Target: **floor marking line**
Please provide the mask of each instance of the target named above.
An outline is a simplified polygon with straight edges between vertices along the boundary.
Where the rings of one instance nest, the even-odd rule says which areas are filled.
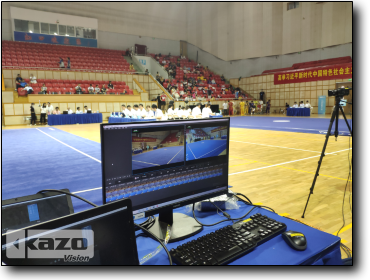
[[[84,193],[85,192],[92,191],[100,189],[102,189],[102,187],[98,187],[98,188],[89,189],[75,192],[72,192],[72,194]]]
[[[197,156],[196,158],[192,150],[189,145],[188,143],[187,145],[193,155],[196,160],[197,158]]]
[[[51,130],[55,130],[53,128],[49,128]]]
[[[131,160],[133,161],[142,163],[149,164],[153,165],[160,166],[159,164],[155,164],[141,161],[135,160]]]
[[[205,154],[204,154],[198,158],[201,158],[207,154],[208,154],[214,151],[215,150],[216,150],[227,144],[228,143],[225,143],[220,146],[216,148],[211,151],[210,151]]]
[[[350,224],[342,228],[339,233],[340,234],[349,229],[352,228],[352,223],[350,223]],[[332,234],[336,236],[338,232],[338,231],[337,231]]]
[[[257,129],[260,127],[271,128],[289,129],[295,130],[299,130],[316,131],[323,131],[326,129],[309,129],[299,128],[283,127],[277,127],[263,126],[260,126],[256,127]],[[254,127],[256,126],[252,125],[235,125],[238,126],[243,126]],[[349,132],[347,131],[337,131],[340,132]]]
[[[179,149],[179,152],[175,153],[177,154],[172,158],[171,159],[167,164],[169,164],[178,154],[178,153],[184,149],[183,147],[180,151]]]
[[[286,147],[270,145],[266,144],[253,143],[251,142],[246,142],[234,140],[229,140],[232,142],[236,142],[249,144],[265,146],[273,147],[278,148],[290,149],[295,150],[311,152],[317,153],[321,153],[322,152],[307,150],[299,149]]]
[[[271,165],[264,167],[262,167],[254,169],[237,172],[229,174],[229,176],[235,175],[239,174],[244,173],[255,171],[272,167],[277,166],[283,165],[287,164],[301,161],[313,158],[319,157],[322,155],[317,155],[315,156],[309,157],[292,161],[282,163]],[[342,151],[348,151],[348,149],[344,149],[346,150],[342,150],[330,153],[326,153],[325,155],[328,155],[338,153]],[[352,149],[351,147],[350,150]]]
[[[81,151],[61,141],[55,138],[44,132],[38,128],[35,128],[39,131],[51,138],[72,149],[92,159],[100,163],[101,163],[101,161]]]

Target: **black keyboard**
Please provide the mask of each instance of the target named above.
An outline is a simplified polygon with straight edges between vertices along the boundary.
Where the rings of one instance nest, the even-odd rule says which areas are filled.
[[[286,230],[285,224],[258,213],[243,221],[222,228],[198,238],[198,239],[190,241],[179,246],[175,249],[170,250],[171,257],[176,264],[181,265],[224,265],[250,252],[257,246],[280,234]]]

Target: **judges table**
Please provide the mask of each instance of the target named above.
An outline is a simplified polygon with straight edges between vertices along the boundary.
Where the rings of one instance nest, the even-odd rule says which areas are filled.
[[[221,118],[224,116],[220,115],[211,116],[213,115],[211,115],[208,117],[213,118]]]
[[[310,116],[310,108],[288,108],[287,111],[287,116]]]
[[[298,251],[291,248],[283,239],[281,235],[275,237],[261,245],[257,246],[253,251],[231,262],[230,265],[341,265],[340,238],[286,218],[264,209],[254,208],[251,212],[245,219],[256,213],[260,213],[274,219],[287,225],[287,230],[291,230],[301,232],[306,236],[307,242],[307,249],[303,251]],[[139,259],[152,252],[159,244],[151,238],[139,236],[136,241],[138,249]],[[209,227],[204,227],[200,233],[181,241],[167,244],[168,250],[200,237],[228,225],[232,225],[232,222],[225,222],[215,226]],[[225,218],[220,216],[215,212],[201,212],[195,211],[196,216],[199,221],[205,224],[212,224]],[[168,265],[169,263],[166,252],[162,249],[157,255],[145,263],[145,265]],[[226,211],[234,218],[240,217],[246,214],[252,207],[248,206],[241,202],[238,202],[240,209]],[[186,210],[185,206],[174,210],[174,212],[179,212],[184,213]],[[141,223],[146,219],[142,219],[134,222]],[[191,211],[185,214],[191,215]]]
[[[156,119],[137,119],[116,117],[109,117],[108,122],[109,123],[116,123],[133,122],[141,122],[152,121],[156,121]]]
[[[90,113],[92,114],[70,114],[52,115],[48,115],[48,125],[52,126],[53,125],[77,124],[96,123],[102,123],[103,117],[102,118],[102,113],[94,113],[96,114]]]

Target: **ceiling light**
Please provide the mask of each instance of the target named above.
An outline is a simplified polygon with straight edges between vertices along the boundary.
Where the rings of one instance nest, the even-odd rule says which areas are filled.
[[[32,33],[34,32],[30,30],[29,32]]]

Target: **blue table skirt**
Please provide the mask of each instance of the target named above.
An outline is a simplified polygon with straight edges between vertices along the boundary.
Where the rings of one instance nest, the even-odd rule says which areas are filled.
[[[216,116],[217,115],[213,116],[210,115],[209,117],[212,118],[222,118],[224,116],[220,115]]]
[[[287,116],[310,116],[310,108],[288,108],[287,111]]]
[[[137,119],[125,118],[109,117],[108,123],[116,123],[133,122],[139,122],[152,121],[156,121],[156,119]]]
[[[258,213],[270,217],[287,225],[287,230],[292,230],[302,232],[306,237],[308,245],[306,251],[297,251],[288,246],[281,235],[277,236],[258,247],[248,254],[230,263],[230,265],[342,265],[340,246],[340,238],[278,215],[264,209],[255,208],[250,214],[251,215]],[[167,244],[168,250],[175,248],[180,245],[228,225],[232,225],[232,222],[226,222],[210,227],[204,227],[200,233],[181,241]],[[157,242],[150,238],[140,237],[137,240],[139,259],[151,252],[158,246]],[[199,221],[206,224],[214,223],[223,219],[223,218],[217,215],[216,211],[212,212],[200,212],[196,211],[196,216]],[[145,263],[145,265],[169,265],[167,255],[163,249],[160,253]],[[227,211],[232,218],[242,216],[252,208],[238,201],[240,208]],[[191,212],[187,212],[185,206],[172,211],[179,212],[192,216]],[[143,222],[145,219],[134,221],[137,223]]]
[[[70,114],[52,115],[48,115],[48,125],[56,125],[75,124],[98,123],[102,123],[103,117],[102,118],[102,113],[97,113],[93,114]]]

